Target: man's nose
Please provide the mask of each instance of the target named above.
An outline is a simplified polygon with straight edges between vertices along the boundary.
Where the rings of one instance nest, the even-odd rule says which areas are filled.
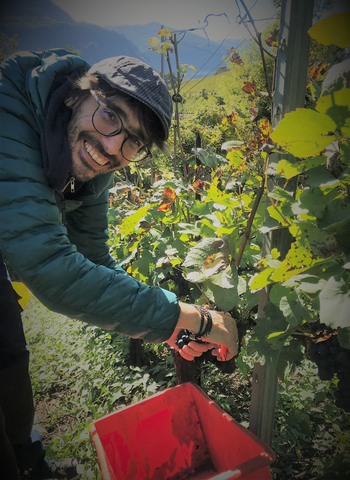
[[[116,135],[108,137],[104,137],[103,140],[104,147],[106,151],[109,155],[117,155],[121,153],[122,145],[124,141],[125,137],[125,132],[122,131],[122,132]]]

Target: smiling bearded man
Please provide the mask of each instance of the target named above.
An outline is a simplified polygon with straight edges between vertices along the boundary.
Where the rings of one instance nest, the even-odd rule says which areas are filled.
[[[123,56],[106,59],[90,68],[82,58],[62,49],[53,49],[43,52],[22,52],[11,56],[1,64],[0,73],[0,410],[0,428],[1,474],[7,479],[74,478],[77,474],[77,460],[47,460],[40,436],[32,430],[34,414],[31,384],[28,372],[29,352],[26,347],[19,307],[5,264],[11,267],[10,271],[49,309],[110,331],[155,343],[167,341],[176,350],[175,338],[181,329],[187,329],[197,335],[206,332],[206,343],[189,342],[180,352],[185,359],[191,360],[209,349],[219,358],[219,345],[228,346],[227,361],[237,354],[237,328],[230,315],[179,302],[175,294],[157,286],[149,287],[131,278],[116,262],[110,254],[108,244],[108,225],[109,187],[113,185],[113,172],[130,164],[150,158],[153,145],[163,150],[172,119],[172,101],[164,81],[151,67],[137,59]]]

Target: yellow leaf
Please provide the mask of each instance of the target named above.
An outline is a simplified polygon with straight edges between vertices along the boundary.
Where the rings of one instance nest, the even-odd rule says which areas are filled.
[[[315,262],[311,249],[307,247],[302,247],[295,242],[291,246],[291,247],[284,260],[280,265],[275,271],[271,277],[271,281],[283,283],[294,276],[304,271],[312,266]]]
[[[253,277],[249,285],[250,289],[253,293],[263,288],[269,284],[272,283],[270,279],[271,274],[273,273],[275,269],[271,267],[269,267],[264,270],[258,274]]]
[[[337,125],[328,115],[320,113],[310,109],[305,109],[299,108],[287,114],[286,114],[274,131],[270,136],[273,141],[283,147],[290,153],[297,157],[309,157],[317,154],[322,151],[325,147],[329,145],[335,140],[335,136],[330,133],[335,131]]]
[[[18,301],[22,308],[24,309],[30,299],[31,293],[28,289],[23,283],[19,282],[12,282],[12,285],[17,294],[21,297]]]
[[[345,49],[350,43],[350,11],[348,11],[343,13],[330,15],[330,16],[317,22],[309,31],[309,35],[319,43],[326,45],[332,44]]]
[[[155,47],[159,45],[161,42],[159,38],[155,36],[152,37],[147,39],[151,46]]]

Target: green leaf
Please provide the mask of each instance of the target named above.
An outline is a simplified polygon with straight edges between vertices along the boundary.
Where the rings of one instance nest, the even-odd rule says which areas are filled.
[[[205,202],[205,203],[198,200],[191,206],[190,211],[191,214],[201,216],[206,215],[211,213],[212,202]]]
[[[335,234],[342,224],[346,223],[350,216],[350,204],[344,203],[342,199],[335,199],[325,207],[325,211],[323,216],[318,222],[318,226],[323,229],[328,229],[326,230]]]
[[[248,289],[241,297],[239,300],[239,307],[247,312],[248,312],[258,305],[259,297],[259,292],[251,293]]]
[[[206,258],[214,252],[212,247],[214,239],[212,238],[204,238],[196,245],[190,248],[187,254],[183,264],[186,267],[196,267],[201,268]]]
[[[245,143],[242,141],[230,140],[232,141],[228,141],[223,144],[222,143],[221,149],[224,150],[231,150],[232,148],[236,148],[241,146]]]
[[[261,340],[267,343],[271,347],[269,348],[278,349],[282,348],[286,339],[289,335],[287,332],[288,324],[281,311],[274,305],[270,301],[265,305],[264,310],[266,318],[258,318],[256,321],[256,326],[253,327],[253,330],[256,336]],[[277,331],[278,335],[274,335]]]
[[[292,163],[284,159],[279,161],[277,167],[277,172],[282,175],[287,179],[293,178],[295,176],[305,172],[321,164],[325,164],[326,160],[326,156],[319,156],[304,161],[300,161]]]
[[[200,227],[196,225],[184,223],[178,223],[179,230],[177,231],[182,234],[184,234],[182,233],[189,234],[195,236],[199,236],[200,234]]]
[[[134,233],[135,228],[139,221],[146,216],[147,212],[151,207],[153,205],[146,205],[146,206],[139,208],[136,212],[131,215],[125,217],[122,222],[120,229],[120,231],[121,235],[126,236],[131,234]]]
[[[343,328],[339,327],[337,330],[338,334],[338,339],[341,346],[345,348],[350,350],[350,327],[347,327]]]
[[[299,108],[295,111],[286,114],[274,131],[270,136],[273,141],[283,147],[290,153],[297,157],[306,157],[313,156],[321,152],[327,146],[332,143],[335,139],[334,135],[329,135],[330,132],[334,132],[336,128],[336,124],[328,115],[322,114],[312,110]]]
[[[342,143],[342,144],[340,148],[340,161],[347,165],[350,165],[350,143]]]
[[[216,185],[212,183],[209,190],[206,198],[206,202],[212,201],[219,205],[222,205],[227,207],[234,208],[241,205],[241,201],[232,199],[232,194],[228,194],[218,189]]]
[[[230,162],[230,165],[237,169],[238,169],[244,160],[244,156],[242,152],[241,151],[233,150],[228,153],[226,157]]]
[[[340,129],[343,136],[349,138],[350,136],[350,88],[345,88],[335,92],[330,95],[324,96],[319,99],[317,103],[316,108],[320,113],[327,114],[336,124],[339,129]]]
[[[213,168],[222,163],[227,163],[227,160],[223,157],[219,155],[216,154],[213,150],[210,145],[208,145],[206,150],[201,148],[193,149],[191,150],[197,155],[198,155],[200,160],[202,164],[208,167]]]
[[[335,45],[345,49],[350,43],[350,33],[349,29],[350,19],[350,11],[339,14],[333,14],[324,19],[318,21],[309,31],[309,36],[322,45]]]
[[[311,188],[303,191],[300,196],[298,200],[300,207],[305,210],[311,215],[317,218],[321,218],[326,208],[326,203],[327,199],[323,193],[319,188]],[[293,208],[294,213],[296,213],[294,210]]]
[[[276,200],[287,200],[291,202],[295,199],[294,198],[293,195],[289,192],[280,187],[276,186],[271,192],[269,192],[268,196]]]
[[[294,328],[301,324],[305,321],[309,321],[312,317],[309,311],[304,307],[300,301],[296,292],[292,291],[288,293],[288,295],[283,297],[280,302],[280,308],[284,315],[290,325]]]
[[[305,248],[312,251],[312,256],[316,261],[316,256],[322,259],[329,257],[335,253],[339,252],[339,247],[334,236],[326,231],[320,229],[310,222],[300,222],[297,224],[299,229],[294,232],[297,239],[297,247]]]
[[[346,328],[350,327],[350,295],[349,286],[342,275],[335,277],[331,277],[321,292],[319,297],[320,299],[320,321],[334,329],[340,328]]]
[[[340,184],[340,180],[335,178],[328,170],[325,164],[311,169],[307,172],[308,176],[307,183],[311,186],[316,186],[320,187],[331,186],[338,184]]]
[[[280,284],[276,284],[274,285],[273,285],[269,294],[269,299],[275,306],[279,307],[281,299],[287,295],[289,293],[290,289]]]
[[[237,269],[235,268],[232,272],[227,270],[219,273],[202,283],[203,293],[213,302],[218,306],[220,310],[227,311],[231,310],[236,304],[237,306],[239,300],[237,291],[238,279]]]

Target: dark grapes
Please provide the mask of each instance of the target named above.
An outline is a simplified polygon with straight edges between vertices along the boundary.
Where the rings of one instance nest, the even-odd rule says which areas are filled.
[[[315,362],[318,368],[318,374],[321,381],[332,380],[335,374],[338,379],[337,387],[335,393],[335,405],[339,408],[343,408],[346,412],[350,412],[350,351],[341,346],[340,345],[336,334],[333,333],[325,339],[322,337],[311,342],[309,348],[310,356],[311,360]]]
[[[191,338],[192,332],[186,329],[182,329],[177,336],[177,340],[176,338],[175,343],[177,345],[179,349],[181,349],[191,341],[195,341],[199,343],[204,343],[200,340],[196,340],[193,338]]]

